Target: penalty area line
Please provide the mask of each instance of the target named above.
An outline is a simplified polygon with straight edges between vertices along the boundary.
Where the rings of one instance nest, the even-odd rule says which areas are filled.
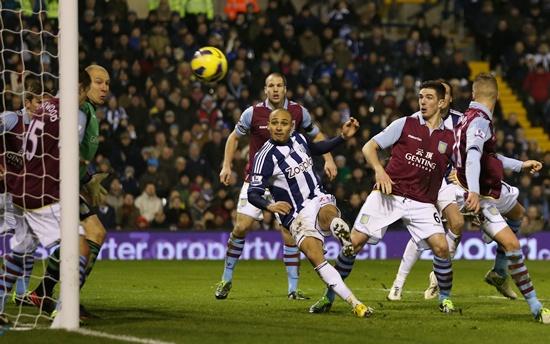
[[[116,340],[124,342],[146,344],[176,344],[173,342],[168,342],[155,339],[143,338],[136,337],[125,335],[117,335],[104,332],[81,328],[75,331],[69,331],[81,334],[87,336],[97,337]]]

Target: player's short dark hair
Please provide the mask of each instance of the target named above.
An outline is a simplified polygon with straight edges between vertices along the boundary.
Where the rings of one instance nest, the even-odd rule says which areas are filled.
[[[32,101],[32,99],[36,98],[40,98],[42,94],[42,86],[39,80],[34,78],[29,78],[25,80],[24,100]]]
[[[84,90],[88,89],[90,87],[91,83],[91,79],[89,74],[87,71],[83,70],[84,71],[80,71],[79,76],[79,87]]]
[[[449,90],[451,98],[453,97],[453,89],[450,83],[446,80],[442,78],[440,78],[435,81],[442,83],[440,84],[447,85],[449,88]]]
[[[434,80],[430,80],[422,83],[420,89],[432,89],[436,91],[436,96],[437,94],[438,99],[443,99],[445,96],[445,92],[446,94],[445,88],[441,82]]]
[[[287,86],[287,82],[286,78],[282,73],[274,72],[272,73],[271,73],[266,77],[266,81],[268,77],[278,77],[282,78],[285,87]]]

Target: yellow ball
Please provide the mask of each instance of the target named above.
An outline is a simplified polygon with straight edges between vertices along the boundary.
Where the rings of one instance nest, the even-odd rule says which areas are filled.
[[[195,76],[202,81],[209,82],[215,82],[221,80],[225,75],[227,71],[227,61],[225,55],[218,49],[214,47],[209,46],[203,47],[196,51],[191,62],[191,67]]]

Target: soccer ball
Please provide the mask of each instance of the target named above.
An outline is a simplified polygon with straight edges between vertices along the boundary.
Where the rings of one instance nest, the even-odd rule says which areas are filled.
[[[209,46],[203,47],[196,51],[191,62],[191,67],[195,76],[202,81],[209,82],[215,82],[221,80],[225,75],[227,71],[227,61],[225,55],[218,49],[214,47]]]

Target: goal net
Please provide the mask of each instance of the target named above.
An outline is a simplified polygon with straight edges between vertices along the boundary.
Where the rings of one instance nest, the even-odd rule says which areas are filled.
[[[78,269],[78,249],[74,252],[73,236],[77,236],[77,212],[69,207],[65,209],[63,200],[68,181],[73,191],[78,189],[77,165],[79,156],[73,150],[67,159],[75,159],[66,165],[58,158],[66,152],[62,135],[51,136],[42,126],[43,122],[32,120],[32,115],[44,110],[41,104],[46,100],[56,96],[61,99],[60,111],[61,123],[58,133],[63,133],[68,124],[63,115],[70,106],[74,117],[78,106],[77,100],[65,108],[61,94],[70,100],[77,99],[77,83],[74,75],[70,82],[74,91],[68,93],[62,89],[67,89],[67,81],[60,80],[60,68],[62,62],[73,68],[77,76],[77,40],[67,52],[74,55],[74,62],[60,56],[60,34],[57,9],[48,9],[43,1],[7,1],[0,2],[0,174],[0,327],[18,329],[48,327],[57,314],[64,314],[59,318],[66,323],[57,327],[73,328],[78,327],[78,310],[75,315],[74,293],[78,308],[78,272],[63,275],[64,270]],[[53,215],[45,216],[36,210],[55,203],[64,210],[60,218]],[[60,147],[61,153],[54,154],[46,148],[53,142]],[[60,279],[62,284],[60,289],[57,285],[54,293],[47,292],[48,285],[57,284]],[[76,120],[73,120],[74,135],[69,135],[77,147]],[[59,302],[59,288],[62,294],[71,295],[66,303],[64,299]],[[65,242],[62,233],[70,233],[69,226],[74,234]],[[77,20],[76,1],[73,1],[73,19]],[[78,204],[78,194],[72,196],[67,200]],[[69,316],[64,309],[67,304],[72,311]],[[60,242],[70,245],[60,251]],[[44,274],[49,267],[49,271],[57,271],[53,274]],[[66,4],[72,1],[60,1],[60,5]],[[69,284],[63,282],[64,277],[69,279]],[[67,216],[66,211],[75,213]],[[69,166],[64,173],[64,166]]]

